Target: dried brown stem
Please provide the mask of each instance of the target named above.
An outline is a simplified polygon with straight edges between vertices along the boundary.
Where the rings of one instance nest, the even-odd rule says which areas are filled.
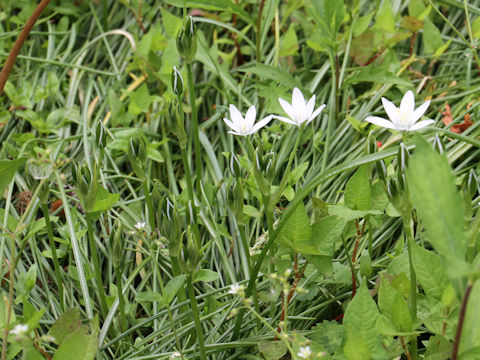
[[[452,354],[452,360],[457,360],[458,358],[458,353],[461,336],[463,328],[463,325],[464,321],[469,297],[473,286],[474,285],[470,283],[467,287],[462,301],[460,312],[459,319],[456,331],[454,342]]]

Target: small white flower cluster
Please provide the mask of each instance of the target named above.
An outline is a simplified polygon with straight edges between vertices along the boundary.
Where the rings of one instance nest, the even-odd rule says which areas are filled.
[[[14,329],[10,330],[10,333],[14,335],[21,336],[25,335],[28,332],[29,328],[27,324],[19,324],[15,326]]]
[[[286,123],[300,127],[304,123],[308,124],[319,115],[326,106],[324,103],[314,111],[316,95],[314,95],[307,102],[302,93],[298,88],[294,88],[292,95],[292,104],[279,97],[279,102],[288,117],[274,115],[270,115],[264,118],[255,124],[256,114],[256,110],[255,106],[250,106],[244,118],[241,113],[232,103],[229,108],[231,120],[226,118],[222,119],[232,130],[228,133],[241,136],[247,136],[255,133],[270,122],[274,118]],[[413,131],[421,129],[434,123],[432,119],[418,121],[424,114],[430,105],[430,101],[427,101],[415,109],[415,101],[413,91],[409,90],[404,95],[398,108],[390,101],[382,97],[382,104],[390,120],[375,116],[366,117],[366,121],[379,126],[399,131]]]
[[[143,231],[145,229],[146,225],[146,223],[144,222],[138,222],[135,224],[135,228],[139,231]]]
[[[303,346],[299,348],[299,352],[298,352],[297,356],[304,359],[309,359],[311,358],[313,353],[312,352],[309,346]]]

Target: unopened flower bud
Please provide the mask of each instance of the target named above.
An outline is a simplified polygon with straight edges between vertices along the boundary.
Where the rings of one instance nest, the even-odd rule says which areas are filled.
[[[183,93],[183,79],[180,72],[179,71],[176,66],[174,66],[172,71],[171,82],[173,92],[178,96],[182,95]]]
[[[176,43],[179,54],[184,58],[187,63],[191,62],[195,56],[197,49],[197,38],[196,29],[193,18],[191,16],[187,16],[184,21],[182,27],[178,33]]]
[[[104,149],[106,145],[106,139],[107,141],[105,128],[101,120],[99,120],[96,127],[96,144],[98,148]]]
[[[143,181],[145,178],[145,171],[147,160],[147,156],[146,145],[144,140],[142,136],[138,135],[139,136],[134,136],[130,139],[128,147],[128,151],[127,155],[131,166],[138,178]]]

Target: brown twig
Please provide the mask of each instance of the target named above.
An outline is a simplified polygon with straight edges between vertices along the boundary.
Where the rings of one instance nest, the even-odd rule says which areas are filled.
[[[464,318],[465,320],[466,309],[468,304],[468,300],[473,286],[470,282],[465,291],[461,306],[458,323],[455,336],[452,354],[452,360],[457,360],[458,358],[458,353],[461,336],[463,328]]]
[[[7,80],[17,57],[23,44],[43,11],[51,0],[42,0],[30,17],[22,30],[9,55],[0,73],[0,95],[2,94]]]
[[[403,336],[400,336],[401,343],[404,353],[408,360],[412,360],[412,357],[409,351],[407,346],[406,345],[405,340]]]

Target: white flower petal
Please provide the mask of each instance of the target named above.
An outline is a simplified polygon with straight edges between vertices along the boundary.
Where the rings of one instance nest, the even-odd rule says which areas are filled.
[[[427,120],[423,120],[416,123],[407,130],[409,131],[413,131],[418,130],[435,123],[435,121],[431,119]]]
[[[297,126],[299,125],[294,121],[292,119],[280,116],[274,116],[272,117],[283,122]]]
[[[234,131],[230,131],[227,133],[239,136],[246,136],[247,134],[239,132]]]
[[[307,103],[304,109],[303,115],[303,119],[308,120],[310,120],[311,117],[314,109],[316,96],[314,94]]]
[[[398,125],[400,121],[399,111],[397,107],[390,101],[383,97],[381,98],[383,106],[388,116],[392,122],[396,125]]]
[[[414,111],[410,120],[412,125],[413,124],[418,120],[421,118],[428,108],[430,104],[430,100],[428,100],[421,105]]]
[[[256,132],[261,128],[268,124],[272,119],[274,117],[271,115],[269,116],[268,116],[256,123],[252,128],[251,133],[255,133]]]
[[[255,122],[256,115],[256,111],[255,106],[252,105],[247,111],[246,115],[245,116],[245,124],[247,129],[251,129],[253,126]]]
[[[305,99],[301,91],[296,87],[295,87],[292,94],[292,106],[295,111],[296,112],[304,108],[306,104]]]
[[[400,113],[408,116],[414,113],[415,103],[414,95],[413,91],[410,90],[406,92],[401,101],[400,108]]]
[[[312,115],[309,117],[308,122],[308,123],[317,117],[323,110],[326,106],[326,104],[324,104],[322,105],[314,111]]]
[[[379,117],[374,116],[370,116],[365,119],[365,121],[366,121],[379,126],[391,129],[398,130],[398,128],[394,123],[390,121]]]
[[[238,131],[237,127],[236,126],[233,122],[226,118],[223,118],[223,121],[232,129],[236,131]]]
[[[285,112],[290,118],[294,119],[295,117],[295,112],[291,104],[281,98],[278,99],[281,106]]]
[[[229,108],[230,110],[230,115],[232,122],[238,126],[242,126],[243,125],[244,119],[242,115],[238,109],[232,104],[231,103]]]

